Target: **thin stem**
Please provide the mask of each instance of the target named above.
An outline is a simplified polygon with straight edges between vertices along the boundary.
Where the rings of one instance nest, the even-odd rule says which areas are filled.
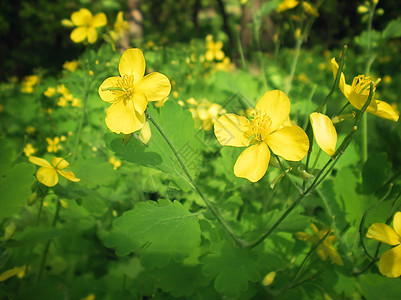
[[[282,171],[284,174],[284,175],[298,191],[300,194],[302,191],[302,190],[292,179],[288,173],[288,169],[287,171],[282,164],[282,163],[278,155],[274,154]]]
[[[358,128],[361,118],[372,100],[374,92],[373,91],[373,81],[370,84],[370,90],[368,98],[366,102],[362,108],[357,114],[353,128],[349,134],[345,138],[335,153],[328,161],[322,169],[315,178],[311,185],[307,189],[307,190],[300,194],[294,201],[273,225],[270,229],[257,240],[254,242],[246,246],[251,248],[255,247],[264,241],[267,237],[271,235],[275,230],[292,211],[300,202],[304,197],[310,193],[326,178],[340,158],[350,143],[351,140]],[[326,173],[325,171],[329,167]]]
[[[155,120],[150,116],[148,112],[145,113],[150,122],[154,123],[153,124],[162,136],[167,143],[177,159],[187,177],[190,182],[192,187],[195,189],[206,205],[207,207],[226,231],[233,239],[238,245],[240,248],[244,247],[244,241],[239,238],[233,231],[229,225],[224,220],[218,209],[216,209],[212,202],[209,201],[203,193],[195,182],[182,159],[181,156],[163,130]]]
[[[50,244],[52,240],[48,240],[46,243],[43,254],[42,259],[40,264],[40,268],[36,278],[36,282],[37,282],[41,279],[45,265],[47,256],[49,251]],[[57,198],[56,212],[55,213],[51,227],[52,228],[54,228],[56,225],[59,215],[59,213],[61,205],[59,198]]]
[[[289,95],[290,90],[291,90],[293,78],[295,73],[296,68],[299,57],[301,47],[303,43],[303,37],[302,35],[297,39],[295,47],[294,55],[290,68],[289,76],[286,82],[285,91],[284,91],[286,95]]]
[[[236,37],[236,42],[238,50],[238,51],[240,55],[242,66],[243,69],[246,69],[247,67],[246,61],[245,58],[243,51],[243,49],[240,37],[240,32],[241,31],[237,30]]]

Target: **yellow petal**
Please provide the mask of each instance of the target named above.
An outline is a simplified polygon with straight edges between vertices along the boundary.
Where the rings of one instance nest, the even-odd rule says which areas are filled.
[[[393,278],[399,277],[401,274],[401,245],[398,246],[393,248],[389,250],[382,254],[382,255],[379,262],[379,269],[382,274],[388,277]]]
[[[45,185],[49,187],[55,186],[58,182],[58,178],[57,173],[55,168],[51,167],[52,168],[46,167],[43,167],[39,168],[36,174],[38,181]]]
[[[101,99],[106,102],[113,103],[119,100],[118,98],[122,96],[123,92],[122,91],[112,90],[107,90],[110,88],[118,88],[121,77],[117,76],[115,77],[110,77],[103,81],[103,82],[99,87],[98,92]]]
[[[85,8],[81,8],[79,11],[75,12],[71,15],[71,19],[75,26],[81,26],[88,25],[88,21],[91,21],[92,19],[92,14],[89,10]]]
[[[71,32],[70,37],[73,42],[77,43],[81,42],[87,38],[88,32],[87,27],[80,27],[76,28]]]
[[[351,86],[347,84],[346,85],[345,77],[344,73],[341,73],[339,84],[340,89],[347,98],[351,91]],[[334,78],[336,78],[336,75],[338,71],[339,67],[334,57],[333,59],[332,57],[331,62],[332,70]]]
[[[120,60],[119,65],[119,71],[121,76],[126,75],[134,75],[134,83],[138,82],[143,77],[145,70],[145,60],[143,54],[141,50],[137,48],[132,48],[134,49],[129,49],[124,52]]]
[[[133,101],[135,110],[139,115],[143,114],[147,107],[148,103],[148,101],[144,93],[135,93],[133,96]]]
[[[92,44],[95,42],[96,42],[98,34],[97,33],[96,29],[93,27],[89,27],[87,33],[88,38],[88,42]]]
[[[236,177],[245,178],[252,182],[256,182],[260,180],[265,174],[267,170],[270,159],[270,152],[265,142],[261,142],[253,145],[247,148],[241,153],[236,162],[234,166],[234,173]]]
[[[106,25],[107,23],[107,19],[105,14],[103,13],[99,13],[95,15],[92,20],[92,26],[97,27],[101,27]]]
[[[154,72],[144,77],[136,83],[135,88],[135,93],[144,93],[148,101],[158,101],[163,99],[168,96],[171,90],[171,85],[169,80],[166,76],[158,72]]]
[[[340,256],[333,246],[331,245],[325,245],[325,248],[326,252],[330,258],[332,262],[336,263],[338,265],[343,266],[344,264]]]
[[[257,110],[264,111],[271,120],[272,122],[270,127],[271,131],[275,131],[288,117],[290,112],[290,100],[284,92],[278,90],[274,90],[265,93],[262,97],[257,104],[255,108]]]
[[[401,243],[400,237],[397,234],[389,225],[381,223],[375,223],[370,226],[366,235],[367,238],[369,238],[391,245],[397,245]]]
[[[212,61],[214,58],[214,52],[210,50],[208,50],[205,55],[206,60],[208,61]]]
[[[76,178],[74,174],[72,173],[74,172],[69,171],[57,170],[58,173],[69,180],[75,182],[79,182],[80,180],[81,179]]]
[[[12,269],[6,271],[0,274],[0,282],[7,280],[7,279],[16,275],[25,269],[26,266],[22,266],[20,267],[15,267]]]
[[[32,156],[30,156],[29,159],[30,162],[36,165],[43,167],[52,168],[52,166],[49,162],[44,159],[38,157]]]
[[[108,108],[106,117],[105,119],[107,127],[112,131],[119,134],[120,133],[127,134],[132,133],[142,128],[145,122],[145,114],[140,115],[135,111],[132,100],[127,101],[122,100],[121,101],[114,103]]]
[[[215,54],[216,60],[223,60],[225,56],[223,51],[219,50],[221,51],[217,51]]]
[[[267,145],[269,146],[273,153],[282,157],[287,160],[292,161],[299,161],[303,159],[306,155],[309,149],[309,140],[305,132],[298,126],[294,125],[295,126],[287,126],[280,129],[274,132],[267,137],[266,140]]]
[[[396,233],[401,237],[401,212],[396,212],[393,219],[393,227]]]
[[[399,118],[399,114],[394,110],[392,106],[385,102],[383,101],[378,100],[374,101],[377,103],[377,110],[374,112],[370,112],[373,114],[379,117],[390,120],[396,122],[397,122]]]
[[[313,130],[314,135],[317,143],[322,150],[331,156],[334,155],[337,141],[337,133],[333,124],[329,117],[323,114],[314,112],[310,115],[310,119]]]
[[[225,114],[218,118],[215,124],[214,128],[214,132],[220,144],[224,146],[228,146],[243,147],[248,145],[248,137],[244,134],[247,132],[250,121],[245,117],[229,113],[230,114]]]
[[[351,89],[351,90],[347,98],[348,98],[349,102],[355,107],[360,110],[365,104],[368,99],[368,93],[363,94],[359,94],[354,90]],[[377,111],[377,104],[373,97],[366,110],[368,112],[373,113]]]
[[[69,163],[62,158],[58,157],[53,157],[52,160],[52,165],[59,170],[63,169],[69,166]]]
[[[297,232],[295,235],[297,239],[301,240],[301,241],[313,243],[317,243],[318,241],[317,237],[307,233],[301,232]]]

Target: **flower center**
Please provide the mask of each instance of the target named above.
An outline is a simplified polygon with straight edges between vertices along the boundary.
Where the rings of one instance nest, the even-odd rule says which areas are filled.
[[[356,91],[354,92],[361,95],[368,95],[370,90],[370,82],[373,81],[373,78],[369,76],[365,77],[365,75],[360,75],[356,77],[355,77],[352,84],[352,90]],[[374,90],[377,83],[376,81],[374,85]]]
[[[249,137],[251,143],[254,139],[259,142],[260,142],[264,141],[271,132],[270,128],[272,123],[271,119],[266,113],[266,112],[258,110],[254,112],[248,130],[247,134]]]
[[[132,75],[123,75],[117,82],[117,89],[112,92],[120,98],[120,100],[129,100],[131,97],[134,91],[134,76]]]

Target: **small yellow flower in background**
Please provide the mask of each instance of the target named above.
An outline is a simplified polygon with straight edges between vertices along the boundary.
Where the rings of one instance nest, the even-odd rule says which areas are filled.
[[[195,99],[191,98],[186,101],[189,103],[196,106],[196,108],[191,108],[189,109],[192,114],[192,116],[195,121],[195,125],[197,128],[201,128],[206,131],[210,130],[215,123],[219,115],[226,113],[220,104],[212,103],[203,98],[199,104]]]
[[[245,178],[253,182],[257,182],[263,177],[267,170],[270,159],[270,150],[274,153],[290,161],[301,161],[306,155],[309,148],[309,142],[308,137],[304,131],[299,127],[295,125],[288,125],[284,122],[288,121],[290,110],[290,101],[286,94],[278,90],[273,90],[265,93],[256,105],[254,114],[251,121],[245,117],[230,113],[222,115],[215,123],[214,131],[217,138],[221,145],[226,146],[247,147],[238,158],[234,166],[234,174],[238,177]]]
[[[292,0],[283,0],[279,5],[277,9],[278,14],[279,13],[293,8],[297,6],[299,2],[300,1]]]
[[[379,269],[382,274],[386,276],[391,278],[395,278],[401,276],[401,212],[397,212],[394,216],[393,221],[393,228],[386,224],[382,223],[375,223],[369,227],[366,237],[395,247],[388,250],[381,255],[379,263]]]
[[[15,267],[12,269],[6,271],[1,274],[0,275],[0,282],[4,281],[12,277],[17,275],[18,278],[22,278],[25,274],[26,265],[25,267],[25,265],[20,267]]]
[[[63,64],[63,68],[72,72],[73,72],[77,69],[78,65],[78,61],[77,60],[73,60],[71,61],[67,61]]]
[[[310,115],[310,120],[313,131],[314,136],[317,143],[321,149],[329,155],[332,156],[334,155],[337,141],[337,133],[333,124],[329,117],[325,115],[320,113],[315,112]]]
[[[40,167],[36,173],[36,177],[38,181],[45,185],[49,187],[55,186],[58,182],[58,177],[57,172],[62,176],[71,181],[76,182],[80,181],[80,179],[76,178],[72,171],[66,171],[62,170],[69,166],[69,163],[62,158],[56,157],[52,157],[52,165],[44,159],[33,156],[29,156],[29,161],[34,164],[40,166]]]
[[[332,245],[336,238],[334,235],[329,234],[320,244],[316,249],[317,255],[324,261],[329,257],[333,263],[342,266],[344,265],[342,259],[338,253]],[[325,227],[320,231],[312,222],[310,226],[314,234],[303,233],[305,232],[299,232],[295,234],[298,239],[305,242],[309,242],[313,244],[319,243],[328,232],[329,228]],[[329,231],[332,232],[332,230]]]
[[[47,137],[46,140],[48,144],[47,149],[47,150],[50,154],[52,152],[56,153],[57,152],[59,147],[61,147],[62,146],[58,145],[60,141],[59,137],[55,137],[54,139]]]
[[[138,48],[125,50],[119,62],[119,72],[121,76],[109,77],[101,84],[98,90],[99,95],[102,100],[111,104],[107,111],[105,121],[108,128],[112,131],[116,133],[130,134],[142,128],[145,123],[145,111],[149,101],[158,101],[162,100],[168,96],[171,90],[171,85],[169,79],[164,75],[158,72],[154,72],[144,76],[145,70],[145,60],[142,51]]]
[[[318,11],[308,2],[303,1],[302,4],[303,7],[306,13],[312,15],[317,16],[315,17],[319,16]]]
[[[32,126],[27,126],[25,130],[28,134],[31,134],[35,132],[35,128]]]
[[[68,102],[66,98],[64,97],[59,97],[59,99],[57,103],[56,102],[57,106],[64,107],[66,106]]]
[[[83,298],[80,299],[83,300],[95,300],[95,294],[92,293],[87,296]]]
[[[81,100],[77,98],[73,98],[71,102],[71,106],[74,107],[81,107],[82,105]]]
[[[113,169],[116,170],[121,166],[121,161],[112,156],[111,158],[110,156],[109,163],[111,163],[113,165]]]
[[[218,62],[215,67],[216,70],[219,70],[228,72],[232,71],[235,67],[235,65],[231,63],[231,62],[230,58],[226,57],[225,57],[222,62]]]
[[[129,28],[128,22],[127,21],[123,19],[123,13],[121,10],[117,15],[116,20],[114,24],[114,30],[112,31],[110,31],[110,35],[113,40],[115,41],[117,40],[127,32]]]
[[[52,87],[49,87],[45,90],[44,95],[49,98],[53,96],[55,94],[56,90],[56,89]]]
[[[205,55],[206,56],[206,60],[210,61],[214,60],[214,59],[218,61],[223,60],[225,56],[223,50],[222,52],[223,43],[220,41],[215,42],[213,41],[213,37],[210,35],[209,34],[206,38],[206,43],[207,51]]]
[[[70,37],[73,42],[78,43],[82,42],[87,39],[90,44],[96,42],[98,35],[96,28],[105,26],[107,23],[107,19],[105,13],[99,13],[94,16],[92,14],[87,8],[82,8],[78,11],[74,12],[71,16],[71,20],[74,25],[77,26],[71,33]]]
[[[263,278],[262,283],[263,286],[268,286],[272,284],[275,278],[276,274],[276,272],[271,272],[269,273]]]
[[[39,77],[36,75],[25,76],[21,83],[21,91],[24,93],[31,93],[33,92],[33,88],[39,81]]]
[[[340,78],[339,86],[342,92],[351,104],[356,108],[360,110],[367,101],[370,89],[370,82],[374,80],[370,77],[365,77],[365,75],[360,75],[354,78],[352,85],[348,85],[345,80],[345,76],[342,72]],[[399,114],[395,112],[391,105],[383,101],[375,99],[374,95],[373,98],[366,110],[366,111],[382,118],[397,122],[399,118]],[[334,57],[333,59],[332,57],[331,64],[334,78],[338,71],[339,67]],[[374,91],[376,88],[376,83],[374,86]]]
[[[35,153],[37,149],[32,146],[33,145],[29,143],[27,144],[26,145],[23,150],[26,156],[28,157]]]

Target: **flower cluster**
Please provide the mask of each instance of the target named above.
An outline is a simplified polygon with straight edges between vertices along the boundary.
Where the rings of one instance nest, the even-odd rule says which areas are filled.
[[[224,59],[225,55],[223,51],[222,52],[223,43],[220,41],[213,42],[213,36],[209,34],[206,38],[206,44],[207,50],[205,56],[207,61],[214,61],[212,60],[220,61]]]
[[[189,108],[190,113],[191,111],[192,116],[195,121],[195,125],[197,128],[201,128],[206,131],[211,130],[212,126],[216,121],[219,115],[226,113],[220,104],[212,103],[205,99],[203,99],[199,102],[192,98],[187,100],[187,103],[194,107]]]
[[[33,91],[34,86],[38,84],[39,80],[39,77],[36,75],[32,75],[24,77],[21,83],[21,92],[26,93],[32,93]]]

